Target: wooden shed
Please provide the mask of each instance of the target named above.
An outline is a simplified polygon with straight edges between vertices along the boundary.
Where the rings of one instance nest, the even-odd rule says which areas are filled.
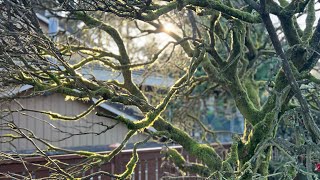
[[[12,120],[18,127],[31,130],[37,137],[42,138],[50,142],[55,146],[69,149],[86,150],[96,151],[107,150],[111,144],[121,143],[128,130],[124,124],[119,123],[112,118],[100,117],[94,114],[98,111],[96,110],[106,111],[111,114],[125,116],[132,120],[137,120],[137,116],[129,115],[124,112],[120,109],[109,104],[103,104],[81,119],[74,121],[51,120],[49,116],[41,113],[28,111],[19,111],[22,107],[26,109],[41,111],[49,111],[58,113],[65,116],[75,116],[87,110],[94,102],[89,101],[71,100],[66,100],[63,95],[55,93],[45,93],[45,94],[24,98],[20,98],[9,103],[1,104],[1,109],[13,111],[12,115],[7,116],[0,120],[1,124],[10,122]],[[12,141],[12,145],[9,143],[0,143],[0,151],[16,151],[31,152],[36,148],[31,142],[24,139]],[[145,139],[146,135],[140,133],[131,138],[128,143],[133,143]],[[15,134],[12,130],[2,129],[0,135],[9,134]],[[42,149],[45,148],[45,144],[35,141],[38,147]],[[111,129],[107,130],[109,128],[114,125],[116,126]],[[22,132],[28,134],[27,130]],[[30,89],[26,91],[33,91]]]

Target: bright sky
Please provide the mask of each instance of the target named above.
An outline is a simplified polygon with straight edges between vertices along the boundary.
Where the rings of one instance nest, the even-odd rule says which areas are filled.
[[[300,26],[302,30],[304,30],[306,25],[305,20],[306,22],[306,16],[307,18],[306,14],[303,15],[298,18],[298,23]],[[278,26],[279,25],[279,21],[277,17],[275,15],[271,15],[272,20],[274,24],[274,25]],[[320,17],[320,11],[316,12],[316,17],[315,26],[317,22]],[[315,6],[315,9],[320,9],[320,4],[318,1]]]

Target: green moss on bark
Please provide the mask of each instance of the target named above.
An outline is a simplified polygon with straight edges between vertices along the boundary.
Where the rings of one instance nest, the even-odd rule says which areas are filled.
[[[159,118],[154,124],[154,128],[159,131],[166,131],[170,134],[172,135],[169,137],[184,147],[185,150],[191,154],[189,155],[196,157],[200,160],[206,165],[207,165],[210,170],[214,172],[220,170],[222,166],[222,160],[221,158],[212,147],[208,146],[209,145],[200,144],[193,139],[185,132],[176,127],[175,127],[161,118]]]
[[[260,109],[260,102],[259,91],[259,87],[255,85],[255,84],[254,80],[250,79],[248,79],[244,81],[244,85],[246,88],[249,99],[251,100],[254,106],[258,109]]]
[[[256,148],[259,143],[263,142],[266,138],[271,136],[273,131],[273,129],[272,129],[276,114],[275,111],[270,111],[272,112],[267,113],[264,119],[254,126],[249,136],[247,141],[244,146],[239,147],[239,157],[240,165],[250,160],[250,159],[255,153]]]

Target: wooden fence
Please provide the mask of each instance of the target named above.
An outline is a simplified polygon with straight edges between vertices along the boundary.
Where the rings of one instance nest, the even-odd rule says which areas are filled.
[[[156,148],[152,148],[138,149],[139,161],[132,176],[132,180],[157,180],[162,178],[168,175],[179,175],[179,170],[170,164],[173,164],[168,161],[164,160],[164,154],[160,153],[162,149],[160,146]],[[27,162],[26,165],[26,169],[21,162],[10,160],[0,160],[0,173],[5,173],[16,174],[16,179],[23,179],[22,176],[31,175],[33,179],[37,179],[42,178],[49,177],[51,171],[47,168],[31,165],[34,164],[44,164],[48,161],[41,157],[29,157],[23,159]],[[109,172],[112,174],[119,174],[124,172],[127,163],[131,157],[132,150],[124,150],[116,156],[109,162],[98,167],[94,167],[86,171],[82,171],[82,176],[86,176],[95,172],[104,171]],[[70,164],[80,163],[79,162],[84,159],[82,156],[70,155],[61,155],[51,156],[51,158]],[[225,156],[231,144],[223,144],[223,146],[215,144],[213,146],[217,151],[223,158]],[[183,154],[186,160],[190,162],[195,162],[199,161],[193,157],[191,157],[179,146],[174,146],[169,148],[174,148]],[[112,180],[112,178],[108,176],[100,174],[89,178],[91,180]],[[7,179],[9,178],[1,177],[0,175],[0,179]],[[190,179],[189,177],[184,179]]]

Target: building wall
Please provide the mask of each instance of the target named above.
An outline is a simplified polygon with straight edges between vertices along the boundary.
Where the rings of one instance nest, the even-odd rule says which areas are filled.
[[[120,143],[128,131],[124,124],[119,123],[113,128],[100,135],[89,134],[83,135],[79,135],[63,140],[62,139],[68,137],[68,134],[60,132],[57,129],[65,132],[74,133],[102,132],[106,127],[98,124],[100,123],[110,126],[117,123],[115,120],[108,118],[96,116],[94,111],[87,116],[76,121],[71,121],[51,120],[48,116],[41,113],[31,112],[26,111],[20,112],[16,112],[11,116],[6,117],[7,120],[13,120],[14,123],[19,126],[33,131],[36,136],[46,139],[52,142],[53,145],[65,148],[91,146],[107,146],[116,143]],[[62,94],[52,94],[50,95],[45,95],[22,99],[17,100],[23,107],[27,109],[47,111],[56,112],[62,115],[69,116],[74,116],[83,112],[90,107],[90,104],[82,101],[74,101],[68,100],[67,102]],[[23,150],[29,150],[34,149],[32,143],[25,140],[16,140],[12,142],[18,151]],[[11,102],[10,104],[2,105],[2,109],[7,108],[14,110],[21,109],[17,102]],[[142,134],[138,134],[129,140],[129,143],[133,143],[145,139],[146,135]],[[14,148],[8,143],[0,143],[0,151],[7,151]],[[5,130],[1,130],[0,135],[8,133],[12,133],[12,131]],[[41,149],[46,148],[43,144],[39,142],[35,142]],[[6,120],[0,120],[3,124]],[[27,131],[22,131],[27,135]]]

